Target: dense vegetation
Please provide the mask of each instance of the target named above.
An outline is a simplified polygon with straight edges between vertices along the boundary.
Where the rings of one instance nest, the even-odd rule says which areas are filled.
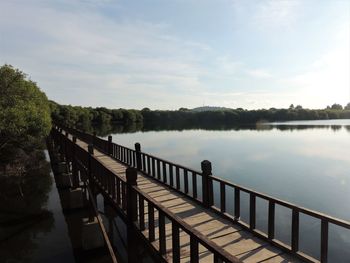
[[[15,262],[27,262],[32,261],[32,255],[37,245],[32,237],[48,231],[53,227],[54,221],[52,213],[46,209],[46,205],[51,187],[50,167],[43,150],[45,146],[44,140],[50,130],[51,122],[49,103],[45,95],[33,81],[29,80],[24,73],[8,65],[0,66],[0,212],[1,260],[8,258]],[[22,249],[14,249],[20,245]]]
[[[47,97],[38,87],[35,82],[29,80],[23,72],[8,65],[5,65],[0,68],[0,165],[2,168],[0,171],[1,176],[16,178],[16,182],[19,187],[19,191],[23,196],[22,185],[25,180],[25,176],[32,171],[37,171],[38,167],[44,163],[45,157],[43,151],[44,145],[44,139],[49,133],[51,126],[51,120],[49,104]]]
[[[146,129],[157,129],[159,126],[179,129],[179,127],[206,128],[224,126],[231,127],[244,124],[254,124],[258,122],[273,121],[304,120],[335,119],[341,119],[350,118],[350,103],[344,107],[338,104],[334,104],[324,109],[305,109],[300,106],[295,107],[292,105],[287,109],[278,109],[274,108],[257,110],[246,110],[241,108],[235,109],[220,108],[208,109],[189,109],[181,108],[175,111],[171,111],[157,110],[153,111],[147,108],[140,110],[113,109],[101,108],[87,108],[75,106],[66,106],[51,102],[52,114],[52,118],[56,121],[65,125],[76,127],[86,130],[92,125],[105,126],[113,124],[120,124],[127,127],[134,125],[138,127],[142,126]]]

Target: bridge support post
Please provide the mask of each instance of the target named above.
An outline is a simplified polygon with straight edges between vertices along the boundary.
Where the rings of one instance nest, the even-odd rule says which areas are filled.
[[[135,143],[136,159],[136,164],[137,170],[140,170],[138,171],[142,170],[141,154],[141,147],[140,143]]]
[[[208,208],[212,206],[213,204],[213,185],[211,177],[212,175],[212,169],[211,162],[207,160],[205,160],[201,162],[202,176],[202,191],[203,201],[203,205]]]
[[[137,195],[133,187],[137,185],[137,170],[131,167],[126,169],[127,189],[127,195],[126,193],[127,201],[127,247],[128,259],[128,263],[135,263],[139,262],[137,252],[137,241],[134,223],[137,219]]]
[[[83,218],[82,221],[82,237],[81,235],[82,248],[85,250],[90,250],[102,247],[104,246],[104,239],[99,226],[98,222],[97,217],[93,217],[93,220],[92,220],[88,218]]]
[[[111,155],[113,154],[113,148],[112,141],[112,137],[110,134],[108,137],[108,154]]]

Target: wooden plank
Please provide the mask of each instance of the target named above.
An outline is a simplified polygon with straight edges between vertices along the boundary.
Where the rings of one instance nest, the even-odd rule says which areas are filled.
[[[266,260],[267,260],[281,253],[279,250],[271,245],[265,245],[258,247],[258,248],[242,254],[236,256],[239,258],[239,259],[245,262],[250,263],[260,262]]]
[[[265,260],[264,260],[260,262],[267,263],[299,263],[304,262],[290,255],[285,253],[280,253],[282,254],[277,255]]]

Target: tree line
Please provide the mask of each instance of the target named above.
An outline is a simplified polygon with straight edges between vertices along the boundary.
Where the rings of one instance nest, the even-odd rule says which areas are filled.
[[[208,110],[200,111],[183,108],[176,110],[152,110],[145,108],[141,110],[115,109],[109,109],[102,107],[95,108],[66,105],[61,105],[51,101],[50,104],[53,120],[68,126],[82,128],[94,125],[103,125],[118,124],[122,125],[141,124],[145,127],[149,128],[164,125],[176,128],[180,126],[211,127],[214,125],[221,125],[232,126],[242,124],[254,124],[258,122],[290,121],[293,120],[316,120],[339,119],[345,119],[350,118],[350,102],[345,106],[338,104],[334,104],[323,109],[306,109],[299,105],[295,107],[292,105],[288,108],[279,109],[275,108],[255,110],[248,110],[240,108],[235,109],[221,108],[217,110]]]

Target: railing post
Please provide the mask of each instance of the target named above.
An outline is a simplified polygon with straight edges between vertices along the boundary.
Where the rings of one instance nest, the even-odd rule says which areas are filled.
[[[270,240],[274,239],[275,233],[275,205],[274,201],[270,200],[269,199],[268,216],[268,237]]]
[[[322,219],[321,224],[321,262],[324,263],[328,262],[328,235],[329,229],[328,231],[329,226],[328,221],[327,221],[324,219]]]
[[[112,141],[112,137],[110,134],[108,137],[108,154],[111,155],[113,154],[113,148]]]
[[[96,137],[96,132],[93,132],[93,136],[91,144],[92,143],[94,146],[96,143],[95,139]]]
[[[137,170],[140,170],[138,171],[142,170],[141,154],[141,147],[140,143],[135,143],[136,159],[136,164]]]
[[[134,263],[138,262],[137,247],[137,241],[135,228],[134,223],[137,219],[137,196],[136,191],[132,188],[137,185],[137,170],[130,167],[126,169],[127,191],[126,195],[127,201],[127,245],[128,259],[128,263]]]
[[[77,171],[76,156],[76,138],[74,135],[72,138],[73,145],[72,150],[72,171],[73,183],[73,187],[75,188],[79,187],[78,170]]]
[[[293,252],[297,252],[299,249],[299,212],[297,208],[293,208],[292,213],[292,232],[291,247]]]
[[[94,189],[93,185],[92,174],[92,160],[94,153],[94,149],[92,144],[89,144],[88,147],[89,158],[88,159],[88,178],[89,182],[88,183],[88,187],[90,187],[91,193],[91,194],[95,196],[92,197],[92,196],[89,197],[94,198],[95,204],[96,202],[96,198]],[[92,211],[90,211],[89,216],[89,220],[90,222],[94,220],[94,212]]]
[[[212,174],[212,169],[211,162],[207,160],[205,160],[201,162],[202,176],[202,191],[203,201],[203,205],[208,208],[212,206],[213,204],[213,188],[211,176]]]

